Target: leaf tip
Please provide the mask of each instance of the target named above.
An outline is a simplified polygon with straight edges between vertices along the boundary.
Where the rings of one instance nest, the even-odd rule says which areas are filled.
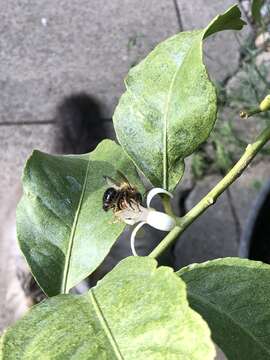
[[[204,39],[209,36],[217,32],[225,30],[241,30],[246,24],[246,23],[241,17],[241,12],[237,4],[233,4],[227,11],[222,14],[215,17],[209,24],[205,29],[203,37]]]

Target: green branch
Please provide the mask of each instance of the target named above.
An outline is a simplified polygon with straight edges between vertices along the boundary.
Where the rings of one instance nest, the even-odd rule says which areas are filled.
[[[238,178],[247,167],[256,155],[270,138],[270,126],[261,133],[253,143],[248,145],[244,153],[240,159],[228,173],[206,196],[194,207],[184,216],[180,218],[177,218],[177,224],[175,227],[160,243],[150,254],[149,256],[155,258],[162,254],[167,247],[174,243],[177,239],[192,222],[206,210],[209,206],[213,205],[219,196]]]

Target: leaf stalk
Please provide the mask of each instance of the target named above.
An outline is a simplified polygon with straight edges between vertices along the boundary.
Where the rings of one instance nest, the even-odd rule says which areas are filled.
[[[168,195],[164,194],[162,196],[162,202],[164,209],[166,213],[174,218],[175,218],[175,215],[172,209],[171,203],[170,201],[170,197]]]

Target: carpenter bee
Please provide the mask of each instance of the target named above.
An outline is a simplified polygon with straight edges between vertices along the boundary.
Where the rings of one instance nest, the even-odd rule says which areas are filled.
[[[134,204],[139,210],[139,207],[142,203],[142,196],[135,186],[131,185],[126,177],[119,171],[116,172],[121,181],[117,181],[108,176],[104,176],[105,179],[110,187],[104,192],[103,199],[103,210],[107,212],[110,208],[115,213],[128,207],[129,205],[133,209]]]

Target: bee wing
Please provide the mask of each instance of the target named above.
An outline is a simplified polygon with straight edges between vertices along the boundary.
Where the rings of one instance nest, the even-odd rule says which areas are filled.
[[[119,189],[121,187],[121,183],[115,180],[109,176],[103,176],[109,186],[115,188],[115,189]]]
[[[133,187],[131,186],[129,181],[123,173],[119,170],[116,171],[119,178],[121,178],[124,183],[130,187]]]

